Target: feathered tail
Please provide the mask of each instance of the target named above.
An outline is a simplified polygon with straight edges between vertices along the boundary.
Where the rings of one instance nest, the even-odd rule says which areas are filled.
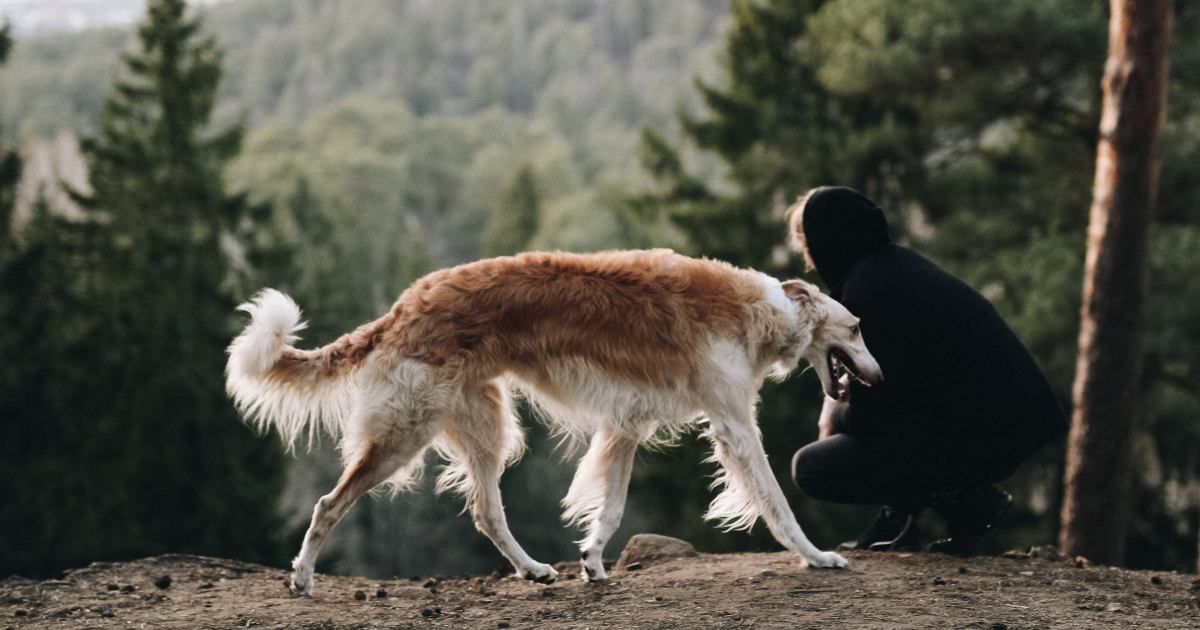
[[[251,321],[228,347],[229,358],[226,367],[226,389],[246,421],[262,432],[274,427],[291,449],[299,436],[305,434],[310,447],[318,425],[334,437],[341,436],[349,399],[347,373],[340,365],[346,354],[337,350],[349,341],[344,337],[321,349],[306,351],[296,349],[291,344],[299,339],[295,333],[305,328],[299,308],[291,298],[274,289],[265,289],[237,309],[250,315]]]

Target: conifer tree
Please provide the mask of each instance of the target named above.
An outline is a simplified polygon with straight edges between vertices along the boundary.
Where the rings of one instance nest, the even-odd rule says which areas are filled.
[[[536,176],[532,168],[527,163],[519,169],[508,186],[492,206],[489,211],[488,223],[481,239],[481,251],[486,256],[510,255],[520,252],[527,246],[537,229],[540,207]]]
[[[264,257],[261,247],[243,237],[269,218],[269,211],[223,191],[222,166],[239,149],[240,127],[207,133],[221,68],[221,53],[180,0],[151,0],[137,32],[137,48],[123,56],[123,72],[104,104],[98,136],[83,142],[91,192],[72,194],[85,210],[76,251],[59,260],[76,302],[52,308],[46,332],[55,343],[43,356],[55,366],[40,392],[21,382],[16,389],[31,398],[15,417],[19,426],[52,425],[53,431],[27,429],[73,457],[37,457],[60,467],[40,485],[49,531],[21,528],[14,542],[42,552],[31,564],[14,563],[16,571],[45,572],[93,560],[125,558],[164,552],[195,552],[266,561],[279,561],[277,499],[282,483],[282,455],[276,441],[258,438],[240,422],[223,389],[224,349],[237,328],[235,295],[251,263]]]
[[[20,176],[21,164],[20,158],[15,151],[9,151],[0,146],[0,261],[4,255],[4,251],[8,246],[12,228],[11,224],[17,184]],[[11,49],[11,25],[6,22],[0,28],[0,65],[4,64]]]

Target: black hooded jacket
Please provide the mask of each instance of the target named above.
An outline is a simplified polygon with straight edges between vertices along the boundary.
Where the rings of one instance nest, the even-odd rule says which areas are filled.
[[[863,338],[882,369],[885,381],[872,389],[853,383],[847,404],[834,423],[839,432],[859,436],[919,435],[956,444],[974,444],[989,450],[1002,447],[1021,459],[1067,430],[1063,411],[1033,359],[988,300],[972,288],[917,253],[891,242],[884,213],[868,197],[848,188],[822,188],[810,195],[803,209],[802,226],[807,251],[833,297],[860,318]]]

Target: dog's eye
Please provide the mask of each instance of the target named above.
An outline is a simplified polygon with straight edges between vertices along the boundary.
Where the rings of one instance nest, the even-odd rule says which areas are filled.
[[[860,334],[860,329],[858,324],[856,324],[851,327],[851,336],[856,337]]]

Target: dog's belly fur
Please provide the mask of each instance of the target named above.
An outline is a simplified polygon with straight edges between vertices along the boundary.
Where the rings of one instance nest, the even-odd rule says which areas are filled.
[[[680,425],[701,415],[700,404],[695,400],[689,377],[664,378],[660,383],[636,382],[621,378],[582,359],[552,361],[536,370],[521,370],[511,374],[507,380],[510,387],[529,400],[546,420],[572,437],[582,439],[595,433],[603,424],[640,441],[646,441],[661,428]]]

